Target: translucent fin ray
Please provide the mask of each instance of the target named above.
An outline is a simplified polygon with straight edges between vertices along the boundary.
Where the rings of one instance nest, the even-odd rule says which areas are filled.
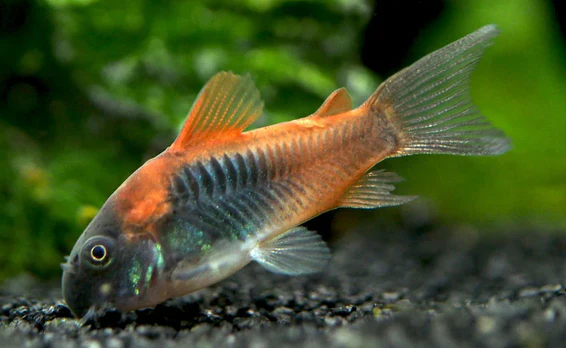
[[[419,153],[451,154],[460,155],[499,155],[510,149],[510,142],[501,131],[493,127],[480,113],[472,101],[470,93],[470,76],[484,52],[498,34],[497,28],[493,25],[484,27],[453,43],[428,55],[407,68],[396,74],[383,83],[364,105],[369,108],[371,114],[388,120],[397,136],[398,146],[394,155],[398,156]]]
[[[375,170],[367,173],[357,182],[346,191],[343,197],[338,203],[337,207],[363,208],[370,209],[387,206],[394,206],[403,204],[410,201],[414,200],[417,196],[407,196],[395,195],[391,193],[395,188],[394,183],[404,180],[393,172],[387,172],[383,170]]]
[[[326,244],[316,232],[310,231],[303,227],[296,227],[272,239],[262,243],[251,252],[252,259],[271,272],[289,275],[297,275],[314,273],[322,270],[326,265],[330,257],[330,252]]]
[[[241,133],[247,127],[257,119],[262,114],[263,104],[260,94],[249,75],[241,76],[228,72],[220,72],[210,79],[200,92],[196,99],[181,131],[171,148],[179,150],[196,141],[215,136],[227,136]]]

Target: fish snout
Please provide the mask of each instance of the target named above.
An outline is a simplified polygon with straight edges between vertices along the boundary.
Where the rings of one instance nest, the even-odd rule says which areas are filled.
[[[110,295],[110,291],[106,294],[102,294],[98,285],[97,287],[97,278],[91,274],[78,272],[73,265],[68,263],[63,266],[62,288],[63,298],[74,315],[78,318],[85,316],[90,309],[104,303],[108,302],[108,296]]]
[[[62,290],[64,299],[70,309],[75,316],[79,318],[84,316],[88,310],[90,306],[84,295],[85,295],[83,287],[72,265],[67,263],[62,265],[63,270],[62,285]]]
[[[89,281],[76,272],[72,264],[67,263],[62,265],[63,270],[62,285],[62,291],[64,299],[73,314],[78,318],[83,317],[88,311],[92,304],[90,297],[91,292],[89,288],[91,285]]]

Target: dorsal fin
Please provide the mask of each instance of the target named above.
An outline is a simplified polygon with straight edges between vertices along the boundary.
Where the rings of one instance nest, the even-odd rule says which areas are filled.
[[[241,76],[228,72],[220,72],[210,79],[200,92],[195,101],[180,133],[170,148],[174,150],[180,150],[192,143],[205,138],[238,135],[261,115],[263,104],[260,94],[249,75]]]
[[[387,172],[383,170],[374,170],[367,173],[346,191],[341,199],[337,203],[337,207],[363,208],[370,209],[387,206],[393,206],[402,204],[410,201],[416,198],[415,196],[403,196],[391,194],[395,187],[393,183],[402,181],[402,178],[392,172]]]
[[[324,102],[319,108],[312,116],[317,117],[323,117],[330,116],[352,110],[352,103],[351,98],[348,93],[346,89],[342,87],[333,92]]]

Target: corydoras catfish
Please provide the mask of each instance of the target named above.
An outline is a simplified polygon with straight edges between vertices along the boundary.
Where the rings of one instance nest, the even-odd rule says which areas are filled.
[[[307,117],[249,131],[244,131],[262,112],[263,102],[250,77],[221,72],[212,77],[199,94],[178,137],[169,148],[137,169],[108,199],[77,241],[63,269],[62,287],[65,300],[75,315],[82,316],[91,308],[110,304],[123,311],[152,306],[171,298],[187,294],[222,280],[254,260],[271,272],[293,275],[308,274],[322,270],[330,256],[329,250],[318,234],[298,225],[324,212],[341,207],[373,208],[403,204],[415,197],[392,195],[393,184],[401,179],[393,173],[372,168],[385,158],[417,154],[492,155],[502,154],[510,148],[509,141],[502,132],[491,126],[472,103],[469,84],[471,74],[486,48],[497,34],[497,28],[491,24],[425,57],[383,82],[361,106],[354,108],[344,87],[332,93],[317,111]]]

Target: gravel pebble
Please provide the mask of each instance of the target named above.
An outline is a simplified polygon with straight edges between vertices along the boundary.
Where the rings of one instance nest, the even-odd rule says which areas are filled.
[[[566,277],[566,237],[548,234],[511,233],[485,238],[469,233],[470,241],[464,236],[447,237],[441,233],[405,233],[401,231],[381,231],[379,235],[364,233],[337,241],[332,245],[334,257],[326,271],[314,276],[288,277],[269,273],[257,265],[251,265],[221,283],[183,298],[171,300],[154,308],[123,314],[112,308],[104,308],[76,321],[61,298],[41,297],[39,290],[47,286],[26,279],[24,288],[17,289],[13,282],[0,290],[0,340],[2,346],[118,348],[135,347],[297,347],[367,347],[369,342],[376,347],[471,347],[482,346],[515,347],[561,346],[566,340],[566,301],[563,281]],[[58,293],[52,288],[44,294]]]

